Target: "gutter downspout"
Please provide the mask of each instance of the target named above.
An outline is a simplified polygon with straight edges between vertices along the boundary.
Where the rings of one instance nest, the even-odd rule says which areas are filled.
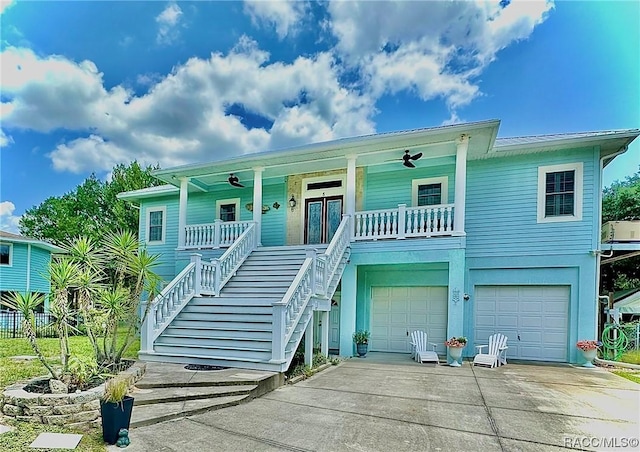
[[[612,160],[616,157],[626,152],[629,145],[625,145],[622,149],[609,156],[603,157],[600,158],[599,167],[600,188],[598,192],[598,208],[597,231],[597,247],[598,249],[601,242],[602,224],[603,185],[602,178],[603,180],[604,160],[608,159]],[[598,332],[598,321],[600,305],[599,296],[601,268],[601,264],[602,250],[597,249],[595,255],[596,259],[596,285],[595,289],[596,297],[596,303],[597,313],[594,319],[595,323],[595,331]],[[613,255],[613,250],[611,250],[611,255]],[[603,256],[607,258],[611,256]]]

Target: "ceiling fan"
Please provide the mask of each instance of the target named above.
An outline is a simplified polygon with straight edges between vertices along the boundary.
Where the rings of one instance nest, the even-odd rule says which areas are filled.
[[[228,179],[229,184],[235,187],[244,188],[244,184],[243,186],[240,182],[239,184],[239,178],[232,173],[231,173]]]
[[[423,154],[422,153],[418,153],[414,155],[410,155],[410,151],[405,149],[405,153],[402,157],[404,167],[405,166],[409,168],[415,168],[415,165],[411,162],[417,160],[421,158]]]

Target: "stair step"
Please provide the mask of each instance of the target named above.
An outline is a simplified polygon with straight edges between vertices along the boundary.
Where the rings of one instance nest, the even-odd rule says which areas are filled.
[[[172,345],[176,344],[190,346],[192,345],[220,349],[254,350],[271,351],[273,342],[269,339],[260,339],[236,337],[230,338],[226,337],[212,336],[206,337],[189,334],[185,335],[167,334],[163,333],[155,342],[155,345]]]
[[[209,411],[239,404],[242,401],[249,398],[249,395],[236,395],[234,396],[219,397],[212,399],[205,399],[174,402],[170,402],[148,405],[137,406],[133,411],[130,426],[134,428],[153,424],[176,418],[203,413]]]
[[[197,306],[210,306],[214,305],[221,306],[233,306],[237,307],[250,306],[272,306],[272,303],[280,301],[283,297],[276,294],[269,297],[264,296],[258,299],[249,297],[242,298],[242,297],[227,298],[223,296],[217,297],[204,297],[194,298],[189,304],[190,307],[192,305]]]
[[[284,294],[288,288],[288,286],[268,287],[264,287],[256,286],[252,284],[245,285],[241,285],[237,287],[233,287],[226,286],[222,289],[221,293],[223,296],[232,293],[241,293],[245,292],[247,293],[270,294],[277,294],[281,293]]]
[[[202,329],[203,327],[228,330],[247,331],[254,331],[271,332],[272,328],[271,323],[264,322],[260,323],[245,324],[234,322],[211,321],[201,320],[184,320],[177,318],[171,323],[171,327],[191,328]]]
[[[239,272],[238,271],[237,275],[232,278],[229,282],[244,281],[251,282],[255,281],[257,277],[263,277],[262,271],[259,276],[248,272],[243,273]],[[280,281],[290,283],[293,281],[294,277],[290,275],[275,274],[267,276],[270,282]]]
[[[258,323],[266,323],[270,324],[272,321],[272,313],[258,314],[247,314],[225,313],[186,312],[182,311],[176,318],[176,320],[187,320],[202,321],[223,322]]]
[[[205,357],[228,359],[264,361],[271,359],[272,354],[271,350],[265,350],[245,348],[242,349],[237,347],[228,348],[200,346],[193,344],[185,345],[181,344],[169,343],[161,344],[156,342],[153,349],[158,353],[170,353],[183,355],[197,355]]]
[[[258,272],[263,269],[275,271],[273,270],[283,271],[294,270],[298,271],[301,267],[301,265],[295,264],[281,264],[276,261],[271,260],[269,263],[255,262],[247,262],[246,260],[238,271],[238,272],[247,270],[251,269],[251,271]]]
[[[227,329],[210,327],[206,324],[198,328],[194,327],[179,327],[172,324],[163,333],[161,337],[166,335],[186,337],[199,337],[225,339],[252,340],[257,340],[272,341],[272,331],[253,331],[233,329]]]
[[[247,306],[237,305],[226,305],[212,304],[206,305],[202,304],[196,305],[189,303],[180,313],[198,313],[221,314],[233,314],[241,312],[244,314],[254,314],[271,315],[273,310],[272,305],[251,305]]]
[[[240,359],[232,357],[223,357],[211,355],[207,356],[200,354],[190,354],[168,351],[162,353],[154,352],[150,353],[144,352],[140,352],[139,357],[146,361],[153,361],[157,362],[203,364],[227,367],[231,367],[237,369],[244,369],[261,370],[273,372],[283,372],[286,370],[282,363],[273,363],[268,360],[262,359]],[[287,351],[285,354],[286,359],[291,359],[293,352]]]
[[[159,388],[139,389],[134,394],[134,404],[136,409],[140,406],[170,402],[182,402],[190,400],[209,399],[232,396],[249,395],[258,385],[233,385],[225,386],[221,385],[219,386],[185,387],[179,386]]]
[[[285,280],[272,280],[271,277],[265,277],[262,275],[256,275],[252,277],[244,276],[241,279],[233,278],[224,286],[223,290],[238,287],[246,287],[248,286],[256,288],[263,288],[270,287],[283,289],[287,290],[294,278],[288,278]]]

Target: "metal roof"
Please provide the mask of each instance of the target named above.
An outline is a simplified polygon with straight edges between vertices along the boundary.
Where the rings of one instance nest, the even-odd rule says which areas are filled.
[[[45,241],[40,240],[27,237],[5,231],[0,230],[0,242],[17,243],[21,243],[30,244],[37,247],[42,248],[54,253],[62,253],[66,251],[64,249],[52,244]]]

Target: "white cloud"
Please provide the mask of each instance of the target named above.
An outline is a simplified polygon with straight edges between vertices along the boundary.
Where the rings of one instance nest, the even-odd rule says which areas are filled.
[[[259,49],[255,42],[243,36],[229,54],[214,53],[208,59],[192,58],[155,82],[143,96],[136,96],[121,86],[106,90],[100,73],[92,62],[77,63],[59,56],[39,57],[29,50],[9,48],[0,54],[7,72],[6,102],[2,107],[2,127],[37,130],[43,132],[60,129],[83,132],[87,135],[59,145],[47,153],[56,170],[76,172],[109,170],[114,164],[134,160],[149,164],[160,163],[162,167],[209,160],[214,156],[227,156],[358,134],[373,133],[374,127],[371,118],[375,110],[373,98],[343,87],[339,82],[340,70],[330,53],[321,53],[313,57],[300,57],[290,64],[269,63],[269,54]],[[270,130],[248,127],[237,117],[226,113],[229,105],[238,105],[274,124]]]
[[[1,230],[13,233],[18,233],[19,223],[21,216],[14,216],[13,213],[15,210],[15,205],[10,201],[2,201],[0,204],[0,228]]]
[[[170,44],[179,38],[179,32],[176,27],[179,25],[183,13],[180,7],[175,3],[171,2],[166,7],[155,19],[158,24],[158,31],[156,37],[157,42],[160,44]]]
[[[300,27],[300,23],[304,17],[308,9],[308,3],[304,1],[293,0],[287,1],[280,0],[276,1],[260,0],[245,0],[244,5],[244,11],[251,17],[253,24],[257,26],[262,25],[270,26],[274,27],[277,35],[281,41],[288,35],[297,33]]]
[[[0,131],[0,148],[3,147],[9,146],[10,144],[14,143],[14,141],[12,137],[5,134],[5,133],[1,128]]]
[[[457,2],[331,2],[328,7],[331,18],[330,28],[337,39],[336,50],[348,64],[359,69],[365,76],[374,96],[406,90],[414,91],[424,100],[441,97],[452,110],[465,105],[481,94],[475,78],[496,58],[499,51],[516,41],[528,38],[536,25],[542,22],[553,5],[552,1],[534,0],[525,2],[513,2],[502,8],[498,1]]]
[[[14,0],[0,0],[0,15],[6,11],[4,10],[6,10],[16,4]]]

